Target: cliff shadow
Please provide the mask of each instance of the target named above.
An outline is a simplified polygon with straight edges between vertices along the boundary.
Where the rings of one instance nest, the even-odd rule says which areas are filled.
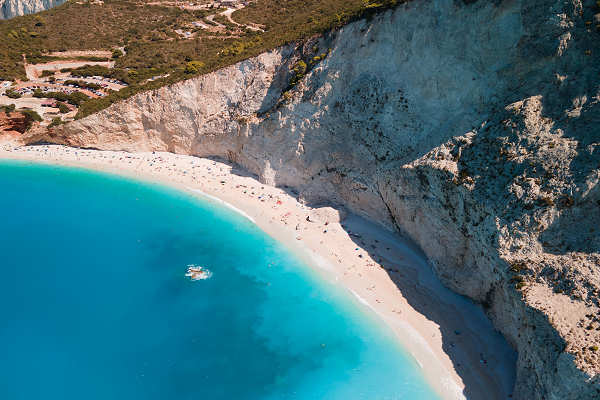
[[[425,255],[419,247],[408,239],[380,227],[355,215],[349,215],[342,225],[357,247],[357,260],[364,260],[365,254],[381,266],[412,308],[438,327],[442,343],[442,350],[449,358],[455,370],[465,385],[463,395],[468,399],[505,399],[511,394],[515,383],[517,354],[509,345],[501,334],[496,330],[479,305],[445,287],[437,277]]]
[[[578,98],[582,99],[593,94],[578,93],[577,96],[568,97],[561,102],[551,97],[544,97],[542,102],[544,109],[549,111],[543,114],[557,121],[551,130],[561,139],[570,141],[575,154],[566,167],[554,173],[558,179],[571,179],[571,185],[563,187],[551,205],[559,211],[558,217],[540,235],[540,241],[546,252],[557,255],[563,255],[571,252],[594,253],[600,253],[600,184],[598,184],[598,171],[600,167],[600,153],[597,149],[600,144],[600,105],[596,102],[575,107],[573,99]],[[565,109],[570,113],[569,118],[564,118]]]
[[[438,328],[443,351],[448,357],[465,386],[462,394],[468,399],[505,399],[512,391],[515,380],[516,353],[506,342],[502,335],[495,330],[481,308],[465,297],[458,295],[442,285],[422,251],[412,242],[396,233],[388,231],[380,226],[349,212],[341,224],[341,228],[351,239],[355,247],[356,267],[353,271],[361,271],[370,258],[381,265],[385,272],[407,302],[409,306],[424,317],[428,324],[432,324]],[[328,206],[341,211],[340,207],[315,201],[304,201],[299,191],[289,186],[277,186],[291,197],[313,208]],[[232,167],[231,173],[241,176],[257,179],[256,175],[233,163],[218,157],[210,158]],[[317,221],[303,221],[302,224],[325,224]],[[398,304],[399,318],[402,322],[402,305]]]

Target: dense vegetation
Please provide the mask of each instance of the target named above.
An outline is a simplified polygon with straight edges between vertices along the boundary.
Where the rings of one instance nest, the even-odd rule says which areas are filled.
[[[236,31],[229,25],[225,32],[217,33],[193,29],[196,36],[191,39],[181,39],[175,29],[191,30],[191,23],[216,12],[212,10],[193,11],[157,5],[149,5],[140,0],[105,0],[103,5],[72,1],[42,13],[0,22],[0,34],[3,44],[0,48],[0,79],[25,79],[22,54],[26,54],[28,62],[41,62],[53,60],[47,54],[54,51],[81,50],[115,50],[112,57],[117,62],[113,70],[100,67],[87,67],[73,71],[74,76],[104,75],[124,81],[131,86],[99,99],[91,99],[81,102],[78,117],[83,117],[106,107],[112,103],[141,91],[155,88],[229,65],[281,45],[317,34],[394,6],[404,0],[257,0],[250,6],[234,13],[233,18],[240,23],[265,25],[265,32],[255,32],[245,29]],[[151,80],[162,75],[169,76]],[[124,53],[116,48],[124,48]]]
[[[81,89],[97,90],[101,89],[101,86],[97,84],[78,80],[67,80],[63,83],[66,85],[70,85],[76,87],[83,88]]]
[[[369,17],[378,12],[395,6],[400,3],[406,2],[406,0],[258,0],[247,7],[233,14],[234,19],[238,22],[246,24],[262,24],[270,34],[273,45],[278,45],[323,32],[339,27],[360,18]]]
[[[110,50],[123,46],[128,46],[127,56],[121,59],[118,51],[114,54],[119,60],[120,68],[132,69],[142,75],[151,75],[157,71],[149,71],[154,68],[164,71],[178,67],[186,55],[195,55],[187,45],[179,51],[178,35],[173,31],[203,17],[208,11],[185,11],[177,8],[147,5],[143,2],[132,0],[106,0],[103,5],[76,2],[70,1],[56,8],[37,14],[20,17],[0,22],[0,34],[3,44],[0,48],[0,77],[8,79],[25,79],[22,54],[26,54],[29,62],[34,63],[52,61],[58,58],[44,55],[53,51],[82,50]],[[91,61],[106,60],[101,58],[82,57]]]
[[[73,93],[69,94],[62,92],[43,92],[42,90],[36,89],[33,94],[34,97],[39,98],[50,98],[55,99],[61,102],[67,102],[75,106],[79,106],[90,99],[87,95],[83,93],[78,91],[74,91]]]
[[[20,93],[14,90],[10,89],[7,89],[5,93],[6,96],[12,99],[17,99],[22,97]]]

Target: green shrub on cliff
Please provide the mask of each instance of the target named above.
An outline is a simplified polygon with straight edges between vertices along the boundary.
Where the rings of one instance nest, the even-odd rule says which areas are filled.
[[[25,127],[25,131],[29,130],[33,124],[34,120],[36,122],[41,122],[42,118],[37,112],[33,110],[23,109],[19,109],[16,111],[24,115],[25,115],[26,119]]]
[[[48,128],[52,128],[61,124],[62,124],[62,119],[59,117],[54,117],[51,122],[48,126]]]
[[[41,122],[42,120],[42,118],[36,111],[32,110],[20,109],[19,112],[26,115],[29,118],[34,121]]]
[[[202,68],[206,65],[202,62],[198,61],[191,61],[186,64],[184,71],[187,74],[195,74],[199,73]]]
[[[3,110],[5,114],[9,114],[15,111],[16,106],[14,105],[16,104],[11,104],[9,105],[1,106],[0,109],[2,109]]]
[[[62,102],[58,102],[57,105],[58,108],[60,113],[65,114],[69,112],[70,110],[68,106]]]
[[[307,71],[308,65],[302,60],[299,61],[293,65],[292,70],[293,74],[289,85],[290,89],[296,86],[304,77]]]

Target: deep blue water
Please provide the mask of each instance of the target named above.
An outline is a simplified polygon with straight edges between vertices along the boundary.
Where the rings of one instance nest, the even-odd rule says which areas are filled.
[[[224,208],[168,188],[84,170],[0,161],[0,399],[12,400],[227,399],[428,399],[436,397],[424,381],[415,361],[400,348],[387,328],[355,302],[347,292],[325,281],[276,242],[242,217]],[[213,271],[212,279],[193,283],[184,277],[187,264],[204,265]]]

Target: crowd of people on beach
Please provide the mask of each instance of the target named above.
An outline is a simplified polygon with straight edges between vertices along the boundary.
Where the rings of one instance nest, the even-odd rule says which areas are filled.
[[[0,145],[0,157],[19,158],[77,166],[89,167],[136,177],[157,180],[183,188],[198,188],[203,192],[221,199],[249,212],[267,232],[287,232],[303,247],[313,254],[324,255],[328,263],[337,264],[336,270],[341,274],[340,278],[348,281],[353,293],[373,307],[381,307],[382,312],[403,318],[408,308],[399,305],[395,293],[390,294],[389,288],[382,287],[385,278],[397,281],[405,277],[404,269],[409,263],[392,245],[381,238],[364,232],[361,228],[345,221],[315,218],[314,209],[299,201],[296,195],[285,190],[261,184],[258,180],[243,173],[237,173],[233,166],[225,162],[209,159],[155,152],[135,153],[89,150],[49,145],[18,147],[10,145]],[[464,335],[455,334],[448,351],[453,352],[457,351],[456,345],[462,343]],[[480,352],[479,357],[481,367],[487,367],[489,360]],[[454,366],[462,369],[462,362]]]

